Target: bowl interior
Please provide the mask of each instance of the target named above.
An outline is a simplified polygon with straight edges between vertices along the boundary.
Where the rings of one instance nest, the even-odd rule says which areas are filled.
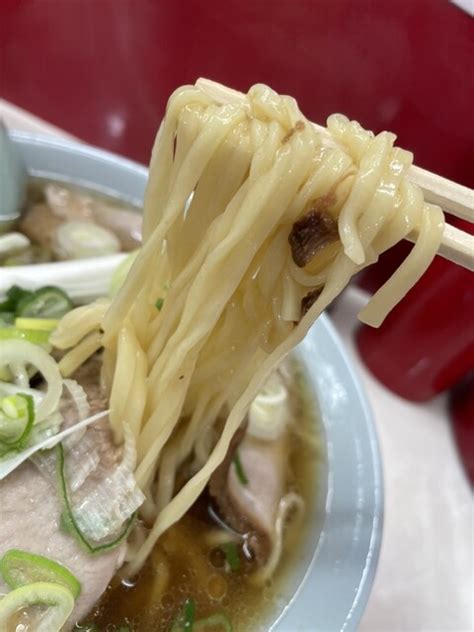
[[[10,136],[26,166],[30,175],[43,178],[47,178],[76,184],[82,187],[120,199],[138,207],[142,205],[148,172],[147,168],[137,163],[91,146],[62,140],[34,135],[22,132],[12,132]]]
[[[360,385],[344,352],[342,343],[327,317],[323,314],[296,351],[306,368],[311,388],[319,404],[326,441],[327,462],[325,491],[310,513],[307,535],[279,596],[276,619],[270,626],[273,632],[356,630],[370,591],[380,546],[382,522],[382,483],[377,443],[369,408]],[[128,201],[137,206],[141,205],[146,184],[147,168],[99,149],[60,140],[48,139],[15,132],[12,137],[31,175],[71,182]],[[35,266],[30,266],[33,275]]]
[[[326,491],[308,516],[309,526],[308,533],[282,597],[287,604],[271,628],[272,632],[356,630],[369,595],[377,563],[381,539],[383,512],[383,491],[378,446],[370,410],[363,391],[344,350],[342,342],[327,316],[323,313],[296,351],[306,369],[309,383],[319,406],[326,443]]]

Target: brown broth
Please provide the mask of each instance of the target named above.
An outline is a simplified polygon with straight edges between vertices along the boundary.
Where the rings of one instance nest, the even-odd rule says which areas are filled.
[[[274,612],[280,590],[299,552],[298,548],[304,540],[305,521],[290,521],[286,531],[284,553],[273,579],[260,588],[253,585],[248,578],[257,568],[255,563],[240,556],[240,570],[231,572],[215,547],[210,547],[205,537],[215,525],[208,516],[209,499],[205,493],[197,502],[191,511],[165,533],[156,545],[152,555],[131,587],[117,579],[113,582],[86,623],[95,623],[99,631],[115,632],[122,624],[137,632],[168,632],[181,611],[186,598],[192,598],[196,606],[196,620],[217,613],[224,613],[232,623],[233,632],[255,632],[267,629],[268,617]],[[300,366],[295,364],[293,372],[295,382],[297,430],[292,434],[291,440],[288,490],[294,490],[304,498],[308,514],[317,500],[323,460],[319,418]],[[209,627],[209,632],[221,632],[221,627]],[[167,572],[170,576],[165,583]]]

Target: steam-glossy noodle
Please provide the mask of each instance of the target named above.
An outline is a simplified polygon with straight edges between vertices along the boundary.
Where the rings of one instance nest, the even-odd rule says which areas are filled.
[[[248,407],[269,373],[303,337],[323,309],[338,295],[357,271],[377,260],[379,254],[410,233],[420,232],[420,238],[411,255],[362,312],[363,320],[377,326],[427,268],[439,245],[444,220],[439,208],[424,204],[421,192],[405,178],[412,154],[393,147],[394,135],[383,132],[376,136],[340,115],[330,116],[327,126],[334,142],[328,144],[300,112],[295,101],[257,84],[242,103],[219,105],[198,87],[182,87],[172,95],[153,150],[145,202],[143,246],[120,292],[105,313],[95,305],[67,315],[55,335],[55,344],[67,349],[88,333],[99,330],[105,350],[104,379],[110,391],[111,424],[119,442],[126,421],[134,433],[138,448],[137,481],[148,497],[142,512],[152,525],[147,537],[129,548],[130,573],[139,570],[160,535],[189,509],[225,456],[232,437],[244,419]],[[288,240],[294,224],[301,219],[322,217],[328,226],[335,222],[336,236],[318,245],[304,266],[297,265]],[[185,461],[194,473],[181,489],[176,490],[176,473]],[[69,326],[79,320],[79,331]]]

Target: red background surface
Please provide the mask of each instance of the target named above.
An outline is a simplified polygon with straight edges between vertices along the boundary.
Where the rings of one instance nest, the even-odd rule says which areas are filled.
[[[90,142],[146,163],[169,94],[182,83],[193,83],[198,76],[206,76],[245,91],[253,82],[266,82],[278,91],[295,96],[308,117],[322,124],[331,112],[342,112],[373,130],[390,129],[398,135],[400,145],[415,152],[417,164],[474,188],[474,19],[446,0],[21,0],[0,0],[0,96]],[[430,349],[440,347],[440,334],[450,349],[455,336],[461,353],[470,336],[454,317],[472,294],[468,281],[457,304],[444,304],[442,295],[428,308],[443,275],[454,273],[447,262],[439,263],[409,295],[380,330],[360,334],[371,337],[365,344],[366,360],[375,357],[371,369],[403,395],[421,399],[437,391],[442,362],[435,367]],[[406,368],[402,362],[395,363],[400,373],[384,379],[387,355],[372,356],[377,349],[387,349],[390,343],[400,358],[412,348],[412,364],[421,359],[428,370],[418,391],[409,394],[403,384]],[[365,277],[366,288],[378,287],[407,247],[401,244]],[[403,326],[403,314],[413,308],[409,320],[416,318],[424,338]],[[472,418],[458,438],[465,457],[468,433],[472,440],[474,424]],[[430,313],[444,314],[446,324],[431,323]]]
[[[147,163],[152,142],[170,92],[180,84],[193,82],[199,76],[206,76],[245,91],[253,82],[266,82],[279,91],[294,95],[309,118],[322,123],[331,112],[340,111],[375,130],[390,129],[397,133],[401,145],[414,151],[417,164],[474,187],[474,19],[445,0],[99,0],[0,0],[0,95],[88,141]]]

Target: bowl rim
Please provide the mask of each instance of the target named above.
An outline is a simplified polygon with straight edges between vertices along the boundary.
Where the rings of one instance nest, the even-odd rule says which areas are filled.
[[[13,143],[19,148],[20,152],[31,151],[31,148],[48,149],[73,157],[96,161],[113,169],[120,169],[125,172],[132,173],[135,177],[148,179],[148,167],[134,160],[84,142],[41,134],[11,129],[7,131]],[[47,169],[29,168],[27,164],[28,175],[32,177],[49,178],[53,175],[60,181],[69,182],[112,197],[116,197],[135,205],[141,205],[142,200],[135,195],[129,197],[125,194],[110,186],[100,185],[92,179],[74,177],[70,180],[60,174],[53,174]]]
[[[309,530],[319,538],[306,561],[306,570],[294,585],[295,590],[270,627],[270,632],[313,632],[317,630],[335,632],[355,632],[365,610],[376,572],[382,541],[384,510],[383,474],[379,444],[371,408],[349,351],[327,314],[323,312],[295,351],[304,365],[320,409],[328,462],[327,475],[328,487],[319,505],[323,507],[323,522],[320,533],[311,526]],[[334,386],[336,393],[343,387],[351,397],[337,406],[334,415],[340,419],[333,424],[331,404],[337,397],[327,393],[329,387]],[[348,466],[341,459],[341,452],[350,457],[354,462]],[[341,510],[350,512],[341,521]],[[316,522],[319,516],[313,512],[312,520]],[[342,425],[344,436],[340,437]]]
[[[13,128],[9,128],[8,133],[11,139],[21,145],[34,145],[55,147],[60,150],[73,150],[75,154],[79,154],[88,158],[92,156],[102,160],[111,161],[117,164],[120,163],[125,167],[138,171],[142,175],[148,176],[148,167],[145,165],[134,160],[80,140],[73,140],[43,133],[35,133]]]

